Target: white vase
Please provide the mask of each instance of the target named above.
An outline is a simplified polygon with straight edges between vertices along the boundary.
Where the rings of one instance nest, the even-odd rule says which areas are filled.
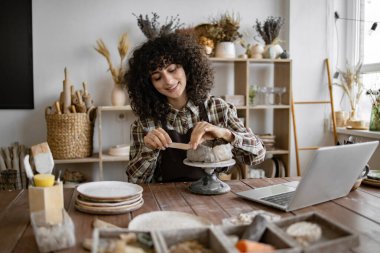
[[[282,47],[278,44],[269,44],[271,45],[267,45],[264,47],[264,51],[263,54],[264,58],[273,59],[274,59],[278,58],[283,51]]]
[[[125,89],[120,85],[114,85],[114,86],[111,93],[111,104],[114,106],[123,106],[126,104],[127,100],[127,94]]]
[[[233,42],[219,42],[216,47],[215,56],[215,57],[224,58],[236,58],[235,46]]]

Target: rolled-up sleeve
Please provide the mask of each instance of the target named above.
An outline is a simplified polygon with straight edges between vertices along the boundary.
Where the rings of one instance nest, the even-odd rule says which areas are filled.
[[[215,115],[210,115],[211,118],[216,121],[215,123],[230,130],[234,136],[234,140],[230,143],[233,147],[232,151],[235,158],[241,162],[248,165],[254,165],[260,163],[264,160],[266,151],[264,146],[262,140],[252,132],[250,128],[245,127],[242,121],[238,118],[237,114],[236,109],[233,105],[229,104],[222,100],[215,99],[215,107],[213,110],[209,110]]]
[[[126,172],[128,176],[128,181],[135,183],[146,183],[151,181],[153,177],[157,161],[159,154],[159,150],[152,150],[148,148],[144,145],[143,139],[148,129],[144,129],[140,121],[136,120],[131,126],[131,141],[130,154],[129,156],[130,160]]]

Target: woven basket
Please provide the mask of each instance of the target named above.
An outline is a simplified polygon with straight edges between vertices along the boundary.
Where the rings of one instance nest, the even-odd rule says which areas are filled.
[[[54,159],[65,159],[82,158],[91,156],[93,151],[93,131],[95,118],[96,114],[93,110],[86,113],[54,114],[45,114],[45,117],[47,125],[47,141],[51,150]]]

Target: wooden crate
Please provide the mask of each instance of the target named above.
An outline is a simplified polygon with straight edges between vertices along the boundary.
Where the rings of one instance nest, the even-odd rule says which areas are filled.
[[[301,253],[301,248],[293,241],[289,240],[283,236],[282,232],[275,228],[269,223],[262,237],[259,242],[269,244],[277,249],[273,252],[280,253]],[[238,237],[240,239],[245,231],[249,225],[239,225],[237,226],[219,226],[215,228],[219,237],[226,236],[228,237],[233,235]],[[229,247],[235,247],[231,239],[226,239],[226,243],[230,245]],[[222,234],[222,236],[219,235]]]
[[[157,238],[157,234],[155,232],[151,232],[137,231],[126,229],[104,228],[95,228],[93,232],[93,234],[92,253],[105,252],[99,249],[110,241],[112,240],[116,240],[120,239],[120,235],[132,232],[133,233],[149,233],[151,237],[153,242],[153,246],[155,253],[163,253],[161,244]]]
[[[318,213],[311,212],[300,215],[283,219],[279,221],[273,222],[274,227],[278,229],[288,241],[294,243],[298,245],[302,248],[302,252],[305,253],[344,252],[351,248],[355,247],[359,245],[359,238],[358,234],[354,233],[344,226]],[[303,248],[299,243],[286,233],[286,229],[292,224],[301,221],[306,221],[318,224],[322,230],[322,234],[321,239]]]
[[[183,242],[191,240],[196,240],[205,247],[212,250],[213,252],[224,253],[238,253],[238,251],[233,247],[226,243],[226,238],[221,236],[216,232],[214,228],[210,227],[206,227],[202,228],[181,229],[177,230],[163,230],[157,233],[159,237],[163,247],[162,248],[163,252],[169,252],[169,248],[174,245]]]

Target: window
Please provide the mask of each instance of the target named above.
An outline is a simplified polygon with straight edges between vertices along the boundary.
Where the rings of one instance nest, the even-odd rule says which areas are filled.
[[[360,8],[360,15],[359,19],[364,21],[360,28],[360,33],[359,54],[363,61],[362,74],[363,72],[363,82],[365,89],[380,89],[380,27],[378,27],[375,31],[371,30],[374,23],[380,26],[380,11],[379,13],[380,5],[380,1],[376,0],[361,0]],[[363,95],[359,106],[361,109],[361,117],[365,120],[370,120],[371,102],[368,96]]]

